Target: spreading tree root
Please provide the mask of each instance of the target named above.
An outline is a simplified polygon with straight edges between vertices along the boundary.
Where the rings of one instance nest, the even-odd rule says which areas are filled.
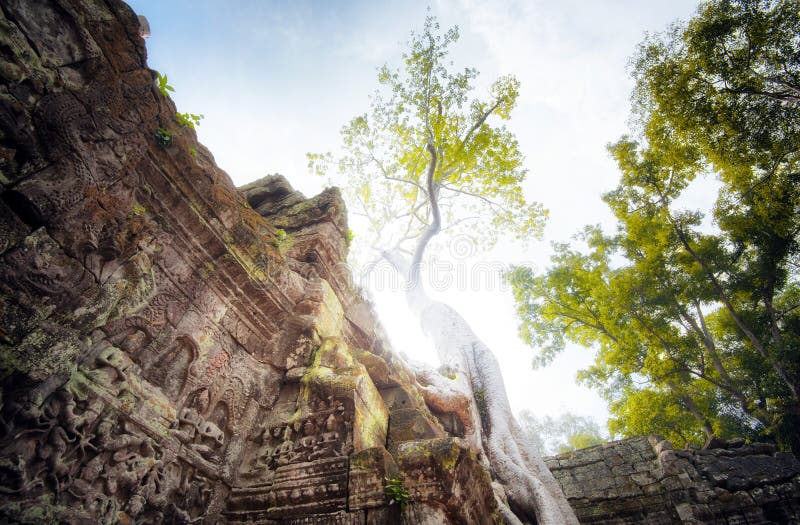
[[[461,372],[448,392],[441,384],[428,386],[423,395],[437,408],[454,408],[458,418],[472,421],[464,425],[467,442],[480,443],[480,451],[488,461],[492,474],[504,487],[507,502],[496,496],[500,510],[507,523],[524,523],[535,519],[539,525],[578,525],[578,521],[559,485],[534,448],[525,438],[511,410],[498,362],[491,351],[472,331],[464,319],[448,305],[424,299],[424,303],[418,296],[413,304],[420,315],[424,330],[432,338],[441,362],[457,368]],[[472,401],[466,408],[461,400],[466,397]]]
[[[525,438],[511,410],[498,362],[489,348],[482,342],[458,313],[448,305],[428,299],[418,278],[412,278],[407,261],[397,252],[384,252],[384,256],[408,283],[407,298],[412,311],[417,315],[426,334],[432,339],[441,363],[457,370],[457,376],[449,383],[433,374],[428,374],[427,386],[422,386],[423,396],[431,407],[450,410],[461,420],[465,430],[465,438],[491,472],[492,478],[502,485],[503,491],[495,490],[495,495],[501,515],[508,524],[515,525],[533,521],[540,525],[580,525],[561,488],[532,445]]]

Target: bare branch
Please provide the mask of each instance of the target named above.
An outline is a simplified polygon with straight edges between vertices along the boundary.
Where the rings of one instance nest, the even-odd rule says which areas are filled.
[[[432,221],[420,237],[413,257],[409,275],[410,289],[420,293],[424,292],[421,288],[419,277],[419,272],[420,264],[426,248],[431,239],[441,231],[441,217],[436,193],[434,180],[438,159],[436,149],[431,142],[427,146],[430,157],[426,179],[427,183],[427,190],[431,211]]]
[[[409,184],[419,189],[424,192],[426,191],[424,187],[412,180],[403,179],[395,177],[389,175],[388,172],[382,162],[375,156],[372,148],[367,145],[367,151],[369,152],[371,160],[377,165],[384,179],[398,182],[403,183]]]
[[[444,189],[457,193],[467,195],[478,199],[490,205],[491,208],[497,207],[504,212],[511,213],[511,211],[503,205],[493,201],[482,195],[465,190],[456,188],[447,184],[441,183],[440,186]]]

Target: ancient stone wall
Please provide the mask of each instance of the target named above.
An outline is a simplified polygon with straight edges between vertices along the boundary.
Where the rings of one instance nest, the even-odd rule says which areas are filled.
[[[674,450],[669,442],[657,436],[650,436],[609,443],[547,458],[547,464],[559,482],[582,523],[613,524],[662,524],[685,523],[744,524],[797,523],[800,519],[800,462],[790,453],[777,452],[774,446],[767,444],[745,444],[743,440],[733,440],[727,443],[720,442],[719,447],[705,450]]]
[[[4,0],[0,5],[0,396],[0,521],[35,523],[389,523],[406,514],[414,521],[491,523],[496,508],[488,474],[462,441],[447,435],[422,400],[414,377],[386,344],[371,309],[349,286],[342,266],[346,253],[344,205],[336,189],[306,200],[281,177],[268,177],[237,191],[189,127],[180,126],[173,103],[156,87],[156,73],[147,69],[138,18],[124,3],[114,0]],[[386,478],[396,479],[413,501],[403,508],[385,492]]]

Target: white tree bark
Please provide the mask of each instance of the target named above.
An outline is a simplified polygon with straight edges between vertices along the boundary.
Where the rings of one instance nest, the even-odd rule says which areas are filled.
[[[507,523],[520,524],[535,519],[538,525],[578,525],[578,521],[560,486],[533,447],[525,438],[511,411],[500,368],[492,352],[473,332],[466,321],[450,306],[427,298],[419,279],[409,282],[408,295],[409,306],[420,320],[423,329],[434,343],[440,362],[456,369],[457,375],[451,386],[439,380],[422,389],[428,405],[456,413],[464,426],[466,439],[489,464],[493,477],[503,485],[507,502],[497,494],[498,505]],[[391,262],[402,276],[409,280],[408,264],[398,253],[388,253],[384,256]]]

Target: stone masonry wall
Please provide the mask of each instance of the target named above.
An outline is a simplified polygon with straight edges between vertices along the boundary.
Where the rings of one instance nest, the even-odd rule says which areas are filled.
[[[419,523],[496,523],[496,505],[488,472],[463,441],[447,434],[423,402],[415,376],[389,347],[369,305],[349,286],[343,266],[347,251],[345,206],[333,188],[309,200],[293,190],[282,176],[271,176],[237,190],[190,127],[180,125],[174,104],[156,87],[156,73],[148,69],[139,20],[126,4],[116,0],[3,0],[0,4],[0,523],[265,523],[394,523],[404,515]],[[409,494],[411,502],[403,508],[385,491],[387,477]]]
[[[547,464],[559,482],[582,523],[613,524],[635,524],[710,523],[722,525],[747,524],[796,523],[800,522],[800,462],[790,453],[776,452],[773,445],[757,443],[750,445],[738,440],[722,443],[719,448],[703,450],[674,450],[669,442],[656,435],[613,442],[547,458]]]

